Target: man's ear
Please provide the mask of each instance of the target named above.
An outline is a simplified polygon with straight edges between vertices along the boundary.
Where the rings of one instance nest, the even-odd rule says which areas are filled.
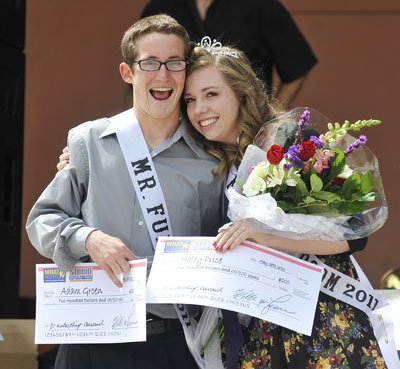
[[[133,82],[133,73],[130,67],[127,63],[124,62],[120,64],[119,68],[120,74],[123,80],[128,83],[132,84]]]

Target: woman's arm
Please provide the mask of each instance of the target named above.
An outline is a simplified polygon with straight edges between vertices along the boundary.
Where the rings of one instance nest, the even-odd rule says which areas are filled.
[[[230,250],[236,247],[243,241],[248,240],[282,251],[294,253],[305,253],[323,255],[337,254],[351,251],[347,241],[333,241],[311,240],[297,240],[283,237],[271,234],[257,227],[252,219],[243,219],[232,223],[228,226],[226,225],[220,229],[215,241],[215,249],[220,252]]]

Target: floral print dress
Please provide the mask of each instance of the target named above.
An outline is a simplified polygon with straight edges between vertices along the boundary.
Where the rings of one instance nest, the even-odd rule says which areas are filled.
[[[319,298],[311,337],[310,337],[254,317],[245,332],[246,340],[241,353],[240,369],[332,369],[382,369],[387,368],[384,361],[367,315],[354,307],[321,292]],[[357,275],[348,254],[335,255],[319,257],[325,264],[350,276],[357,279]]]

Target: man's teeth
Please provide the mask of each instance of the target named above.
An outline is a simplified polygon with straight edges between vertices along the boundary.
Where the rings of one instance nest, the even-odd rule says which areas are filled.
[[[173,88],[161,87],[155,87],[157,88],[153,88],[151,89],[155,91],[164,92],[171,91],[172,89]]]
[[[155,87],[150,90],[150,94],[157,100],[166,100],[172,95],[173,91],[173,89],[169,87]]]
[[[205,127],[216,122],[217,120],[217,118],[209,118],[211,119],[204,120],[199,122],[199,123],[201,127]]]

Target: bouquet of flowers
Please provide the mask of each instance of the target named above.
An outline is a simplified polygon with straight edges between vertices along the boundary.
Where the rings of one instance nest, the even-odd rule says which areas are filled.
[[[342,124],[337,123],[333,124],[319,112],[314,109],[299,107],[265,124],[247,150],[238,171],[236,186],[228,191],[230,201],[228,214],[232,220],[247,218],[255,218],[270,232],[299,239],[349,240],[367,236],[382,226],[387,218],[387,207],[376,157],[366,146],[367,136],[361,135],[356,139],[348,133],[380,124],[378,120],[360,120],[353,123],[346,121]]]

